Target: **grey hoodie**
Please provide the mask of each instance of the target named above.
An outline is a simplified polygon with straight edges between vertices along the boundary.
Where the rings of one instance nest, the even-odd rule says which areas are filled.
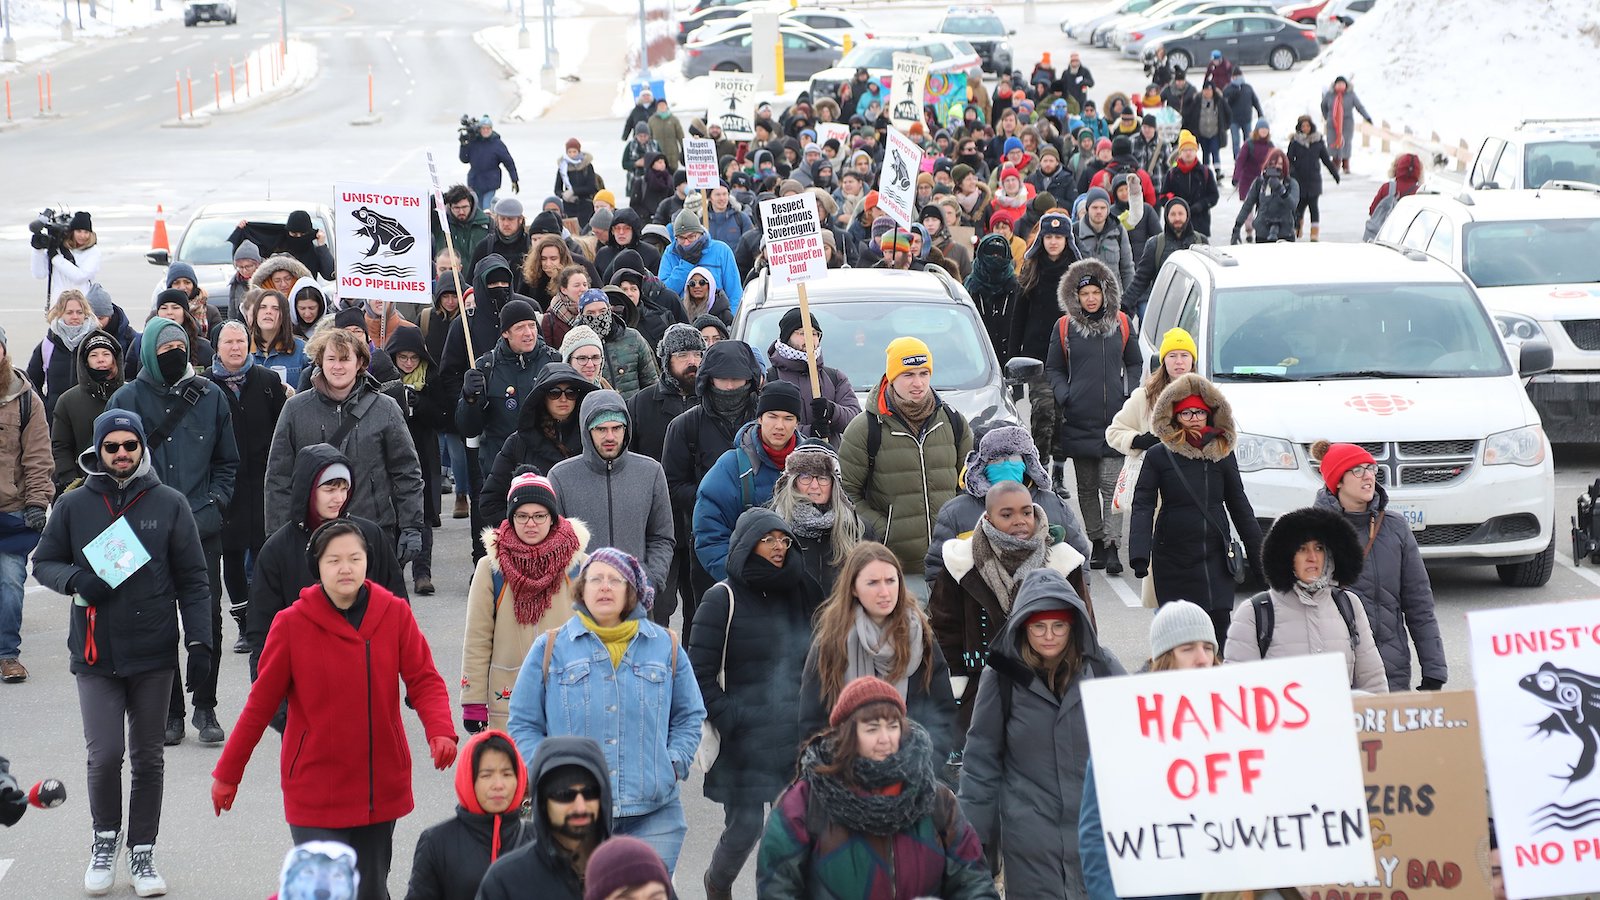
[[[620,413],[630,431],[632,426],[623,397],[614,390],[597,390],[585,397],[580,408],[582,454],[555,464],[547,474],[566,517],[581,519],[591,527],[593,548],[614,547],[632,555],[643,563],[657,592],[664,590],[675,543],[673,519],[665,475],[660,463],[648,457],[625,449],[613,460],[602,459],[588,427],[600,413]]]

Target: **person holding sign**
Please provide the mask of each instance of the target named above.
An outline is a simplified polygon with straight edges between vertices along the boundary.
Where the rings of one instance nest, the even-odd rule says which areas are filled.
[[[1269,589],[1233,610],[1225,651],[1230,662],[1280,658],[1326,652],[1343,654],[1351,688],[1371,693],[1388,693],[1389,687],[1383,661],[1377,650],[1363,603],[1342,585],[1355,582],[1363,567],[1362,546],[1355,532],[1340,512],[1324,508],[1307,508],[1284,514],[1270,527],[1261,551],[1261,568]]]
[[[152,861],[162,805],[165,713],[178,664],[179,621],[181,617],[190,689],[209,676],[215,651],[206,561],[190,504],[182,492],[159,481],[147,452],[144,423],[136,412],[110,408],[95,419],[93,443],[78,457],[85,474],[85,486],[58,499],[34,553],[34,575],[40,584],[64,595],[73,595],[68,643],[87,745],[88,793],[94,836],[84,887],[93,894],[111,889],[124,822],[120,781],[125,748],[131,771],[130,804],[126,821],[129,865],[136,889],[147,897],[165,892],[166,885]]]
[[[791,307],[781,317],[778,337],[767,349],[769,379],[780,379],[794,385],[799,391],[803,402],[800,417],[802,433],[829,441],[836,446],[846,426],[861,412],[859,402],[845,372],[823,365],[820,348],[823,332],[814,313],[810,316],[810,328],[803,327],[800,307]],[[808,340],[815,358],[821,394],[813,397],[806,362]]]

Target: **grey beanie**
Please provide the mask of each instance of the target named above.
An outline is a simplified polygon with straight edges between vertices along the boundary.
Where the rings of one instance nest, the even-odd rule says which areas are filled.
[[[1151,622],[1150,628],[1151,660],[1158,658],[1163,654],[1183,644],[1199,641],[1216,646],[1216,635],[1215,628],[1207,612],[1194,603],[1184,600],[1178,600],[1161,605]]]
[[[235,263],[241,260],[252,260],[259,263],[263,259],[256,244],[250,240],[246,240],[241,242],[239,246],[233,254],[232,259]]]
[[[609,230],[614,220],[614,215],[612,211],[608,209],[602,208],[595,211],[592,215],[590,221],[590,226],[592,230]]]
[[[671,356],[677,352],[702,351],[707,350],[704,336],[691,325],[679,322],[668,327],[657,347],[657,355],[663,371],[667,370]]]
[[[673,219],[673,230],[675,235],[684,235],[704,233],[705,229],[696,213],[689,209],[685,208]]]
[[[86,293],[86,299],[94,315],[98,317],[111,317],[114,313],[114,304],[109,292],[101,285],[97,283],[90,284]]]
[[[0,326],[0,347],[8,347],[8,336],[3,326]]]

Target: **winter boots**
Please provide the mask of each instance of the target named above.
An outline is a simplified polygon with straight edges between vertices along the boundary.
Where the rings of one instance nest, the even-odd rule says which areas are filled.
[[[185,735],[185,725],[182,716],[169,716],[164,734],[164,746],[174,746],[182,743]]]
[[[453,514],[453,518],[458,519],[469,518],[469,503],[468,496],[464,493],[458,493],[455,496]]]
[[[1342,171],[1345,175],[1350,173],[1350,161],[1348,156],[1341,161]]]
[[[128,861],[130,874],[137,896],[142,898],[162,896],[167,893],[168,885],[155,868],[153,860],[153,844],[129,846]]]
[[[212,745],[224,743],[225,735],[219,723],[214,709],[208,709],[196,707],[193,712],[191,719],[192,723],[197,729],[199,743]]]
[[[1320,227],[1317,223],[1310,226],[1310,242],[1318,242],[1320,237]]]
[[[115,883],[115,861],[121,841],[121,833],[117,831],[98,831],[94,833],[91,849],[91,860],[84,876],[84,891],[90,896],[103,896],[110,892]]]
[[[1124,568],[1119,558],[1117,544],[1109,542],[1105,546],[1105,552],[1103,560],[1105,573],[1109,576],[1116,576],[1121,574]]]

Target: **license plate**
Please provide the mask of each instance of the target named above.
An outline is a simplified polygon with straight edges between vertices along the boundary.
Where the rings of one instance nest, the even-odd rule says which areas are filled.
[[[1419,506],[1396,504],[1389,504],[1388,510],[1402,515],[1409,525],[1412,531],[1421,531],[1425,529],[1426,525],[1424,509]]]

